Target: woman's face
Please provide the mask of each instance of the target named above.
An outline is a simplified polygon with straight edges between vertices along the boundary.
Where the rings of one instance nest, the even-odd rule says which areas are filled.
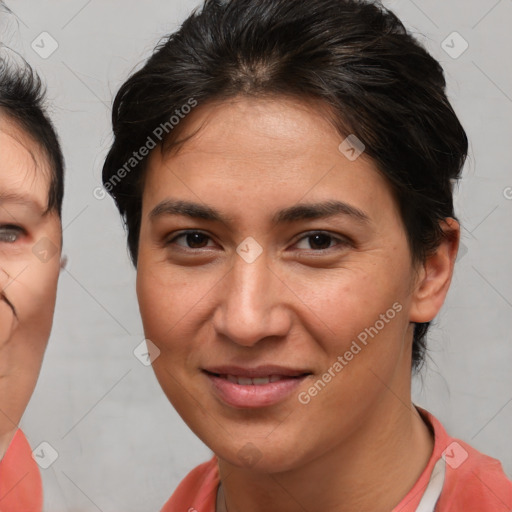
[[[262,470],[282,471],[304,463],[347,441],[362,427],[409,402],[412,320],[418,320],[415,293],[417,279],[403,225],[389,186],[364,153],[354,161],[354,151],[343,152],[343,140],[317,107],[288,99],[270,100],[241,99],[199,107],[183,122],[181,139],[194,134],[178,151],[166,154],[156,150],[150,154],[144,188],[137,276],[137,290],[146,337],[161,351],[153,363],[155,373],[168,398],[191,429],[220,457],[238,465],[257,463]]]
[[[61,235],[61,222],[56,212],[45,213],[47,209],[50,173],[47,160],[37,145],[21,130],[4,116],[0,116],[0,351],[0,376],[16,379],[18,393],[30,395],[38,375],[41,362],[51,329],[60,265]],[[19,395],[20,413],[26,404]]]

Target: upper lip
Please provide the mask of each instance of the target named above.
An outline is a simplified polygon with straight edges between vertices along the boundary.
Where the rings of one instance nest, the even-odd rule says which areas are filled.
[[[252,378],[267,377],[272,375],[276,375],[294,377],[312,373],[311,371],[304,369],[300,369],[285,367],[274,365],[262,365],[255,367],[244,367],[228,365],[224,365],[220,366],[215,366],[204,368],[204,371],[211,373],[223,375],[229,375]]]

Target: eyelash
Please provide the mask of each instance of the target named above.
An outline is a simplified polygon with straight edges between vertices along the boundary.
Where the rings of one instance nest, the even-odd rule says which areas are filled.
[[[18,241],[19,237],[24,235],[25,231],[22,227],[14,225],[0,225],[0,243],[7,243],[12,244]],[[12,237],[12,235],[16,236],[14,240],[9,240],[5,238]]]
[[[305,239],[318,235],[326,236],[333,241],[339,242],[335,245],[345,247],[354,245],[349,239],[336,236],[326,231],[311,231],[303,234],[294,244],[295,245]],[[180,233],[165,243],[165,246],[169,246],[175,243],[179,239],[188,235],[195,234],[199,234],[204,236],[211,240],[210,236],[198,230],[187,230]],[[309,251],[317,253],[322,253],[334,248],[336,246],[333,246],[326,249],[309,249]],[[204,249],[203,247],[198,249],[179,246],[181,248],[186,251],[198,251]],[[308,250],[307,248],[302,250]]]

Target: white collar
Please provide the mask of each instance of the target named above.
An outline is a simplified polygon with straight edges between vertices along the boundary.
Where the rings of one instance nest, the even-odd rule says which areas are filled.
[[[440,458],[435,464],[425,491],[419,504],[415,512],[434,512],[438,501],[442,491],[444,482],[446,469],[446,463],[444,458]]]

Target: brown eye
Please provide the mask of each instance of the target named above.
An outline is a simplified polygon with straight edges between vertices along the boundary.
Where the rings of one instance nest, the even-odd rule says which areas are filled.
[[[308,237],[310,245],[312,249],[325,249],[329,248],[332,241],[332,237],[328,235],[322,234],[316,234]]]
[[[343,247],[349,245],[348,241],[325,232],[315,232],[306,235],[297,242],[296,246],[300,249],[319,251],[326,250],[330,249],[336,246],[341,246]]]
[[[191,231],[182,233],[171,240],[167,245],[173,244],[190,249],[198,249],[206,247],[210,238],[210,237],[205,234],[201,232],[195,231]],[[176,242],[179,240],[184,240],[185,244]]]

